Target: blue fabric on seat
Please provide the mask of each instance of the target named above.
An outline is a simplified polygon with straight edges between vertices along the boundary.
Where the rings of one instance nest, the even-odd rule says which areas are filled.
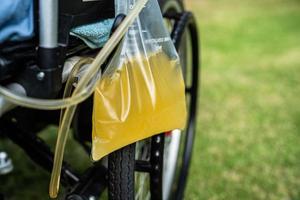
[[[0,13],[0,43],[7,41],[20,41],[28,39],[33,37],[34,31],[33,8],[33,0],[1,0]],[[71,35],[75,36],[83,40],[89,47],[94,48],[99,48],[103,46],[108,39],[110,34],[114,19],[106,19],[99,22],[91,24],[79,26],[71,30]]]
[[[34,30],[33,13],[33,0],[1,0],[0,13],[0,43],[7,41],[21,41],[33,37]]]
[[[106,19],[92,24],[84,25],[71,29],[71,35],[75,36],[81,39],[91,48],[98,48],[102,47],[109,38],[109,37],[114,20],[115,19]]]

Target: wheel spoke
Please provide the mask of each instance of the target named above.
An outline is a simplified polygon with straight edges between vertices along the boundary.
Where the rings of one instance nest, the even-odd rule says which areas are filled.
[[[185,90],[186,93],[191,93],[192,89],[191,87],[186,87]]]
[[[140,172],[150,172],[151,170],[151,165],[149,161],[140,160],[136,160],[135,163],[135,171]]]

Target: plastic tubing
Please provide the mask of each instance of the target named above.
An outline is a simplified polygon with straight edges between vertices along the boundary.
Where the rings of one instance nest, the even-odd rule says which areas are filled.
[[[81,93],[97,73],[99,70],[99,68],[104,62],[120,41],[125,34],[128,28],[133,22],[148,1],[149,0],[139,0],[131,11],[120,25],[112,35],[111,37],[96,57],[85,74],[82,77],[76,87],[70,99],[73,100],[72,98],[77,95]],[[64,150],[66,142],[67,136],[66,132],[68,132],[73,116],[75,112],[76,108],[75,104],[68,104],[62,118],[58,133],[57,144],[56,144],[54,161],[49,188],[49,194],[51,198],[56,198],[59,190],[60,176],[63,159]],[[96,83],[95,82],[92,88],[95,88]]]
[[[78,73],[81,67],[82,67],[86,64],[90,64],[93,60],[92,58],[81,58],[74,66],[71,71],[69,76],[66,82],[65,89],[64,88],[63,98],[67,98],[67,97],[71,96],[73,87],[73,84],[76,83],[76,75],[78,75]],[[64,114],[64,109],[61,109],[59,125],[60,124],[62,123],[62,118]]]
[[[61,170],[60,159],[62,162],[63,158],[64,150],[68,136],[71,121],[72,121],[77,105],[73,105],[75,106],[67,107],[64,111],[64,109],[61,110],[58,134],[55,150],[54,161],[49,188],[49,194],[51,198],[56,198],[58,191],[60,172]],[[76,75],[77,75],[80,68],[86,64],[88,64],[92,62],[92,58],[81,58],[76,64],[73,68],[67,80],[66,85],[63,96],[64,98],[70,96],[72,91],[73,85],[76,81]]]
[[[17,105],[25,107],[43,110],[55,110],[59,109],[64,108],[78,104],[86,99],[94,92],[93,90],[96,86],[97,81],[94,82],[94,85],[87,87],[88,84],[96,74],[98,70],[121,40],[127,31],[129,27],[133,22],[148,1],[149,0],[138,0],[133,9],[129,12],[127,16],[120,25],[111,36],[111,37],[106,43],[103,48],[98,54],[85,73],[80,80],[72,96],[64,99],[41,99],[28,97],[21,95],[17,94],[2,86],[0,86],[0,95],[5,99]]]

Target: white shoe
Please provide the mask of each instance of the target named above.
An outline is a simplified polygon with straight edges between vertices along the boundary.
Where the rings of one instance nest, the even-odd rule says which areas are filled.
[[[8,156],[6,152],[0,152],[0,175],[4,175],[9,173],[13,170],[13,166],[12,161]]]

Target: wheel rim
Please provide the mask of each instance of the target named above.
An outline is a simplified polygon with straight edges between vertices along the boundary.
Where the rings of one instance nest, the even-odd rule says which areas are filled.
[[[190,115],[189,110],[190,112],[191,103],[190,105],[191,98],[190,93],[186,92],[187,109],[188,113],[187,126],[183,131],[179,130],[172,130],[171,134],[167,134],[165,138],[164,155],[164,159],[163,182],[163,199],[170,199],[171,194],[176,188],[174,188],[174,184],[179,178],[179,170],[182,164],[180,160],[182,158],[185,138],[187,133],[186,132],[187,127],[191,126],[189,119]],[[188,74],[189,69],[191,69],[192,65],[188,61],[191,56],[190,52],[191,46],[189,40],[188,33],[184,33],[182,42],[183,44],[179,50],[181,60],[182,70],[186,86],[186,87],[190,87],[190,82],[189,78],[190,74]]]
[[[181,135],[182,131],[180,130],[175,130],[170,133],[171,134],[170,136],[166,136],[165,141],[164,159],[163,178],[163,199],[169,199],[170,194],[175,173],[178,160],[179,148],[180,150]]]
[[[173,183],[178,181],[179,177],[180,169],[182,167],[181,158],[183,156],[183,151],[186,134],[186,128],[184,131],[176,130],[172,131],[171,135],[165,137],[165,142],[164,159],[163,182],[163,199],[170,199],[170,194],[177,190],[177,186]],[[192,52],[192,47],[190,41],[190,36],[189,32],[185,31],[183,35],[182,42],[178,51],[181,59],[181,65],[186,87],[191,87],[192,83],[191,78],[191,74],[187,74],[192,71],[192,64],[190,61],[192,57],[191,50]],[[164,13],[173,12],[179,13],[183,11],[179,3],[175,1],[169,1],[165,6]],[[191,97],[188,92],[186,92],[187,98],[187,110],[190,111],[190,105]],[[190,121],[190,114],[188,112],[187,127],[191,126]]]
[[[183,73],[186,85],[187,104],[188,116],[187,126],[184,131],[174,130],[167,134],[165,138],[164,149],[163,153],[164,157],[163,178],[162,191],[163,199],[182,199],[183,189],[179,189],[181,184],[176,185],[174,182],[179,182],[183,178],[180,175],[184,166],[183,161],[184,163],[185,150],[183,150],[186,146],[188,140],[187,136],[194,132],[195,128],[194,126],[195,116],[194,108],[196,111],[197,97],[197,93],[190,90],[197,90],[198,86],[193,79],[196,79],[192,73],[195,72],[193,68],[195,64],[192,60],[193,56],[194,56],[193,51],[194,46],[191,42],[190,30],[186,31],[183,37],[182,44],[184,40],[186,45],[181,45],[179,52],[182,64],[183,69]],[[140,190],[144,191],[137,194],[145,194],[143,195],[136,195],[136,199],[151,199],[150,195],[149,184],[142,183],[136,191]],[[165,6],[164,13],[168,11],[178,12],[178,13],[183,11],[179,3],[175,1],[168,1]],[[151,178],[149,173],[136,173],[136,177],[140,182],[144,181],[148,182]],[[144,157],[138,157],[135,159],[144,160]],[[136,152],[139,152],[139,149],[136,149]]]

